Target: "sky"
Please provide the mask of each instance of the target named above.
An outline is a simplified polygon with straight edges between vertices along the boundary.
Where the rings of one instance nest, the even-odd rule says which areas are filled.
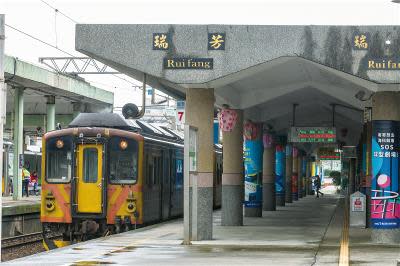
[[[84,56],[74,50],[75,23],[118,24],[238,24],[271,25],[394,25],[400,25],[400,4],[393,3],[389,0],[321,0],[317,1],[304,0],[135,0],[5,0],[0,0],[0,14],[6,14],[6,37],[5,50],[6,54],[39,65],[38,57],[51,57],[70,56],[66,53],[76,56]],[[142,83],[125,76],[116,77],[109,75],[83,75],[92,85],[115,92],[115,106],[121,106],[128,101],[140,104],[140,91],[132,87]],[[31,37],[39,38],[41,42]]]

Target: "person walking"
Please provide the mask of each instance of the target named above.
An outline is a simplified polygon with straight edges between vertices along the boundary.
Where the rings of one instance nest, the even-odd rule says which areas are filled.
[[[319,198],[319,194],[321,194],[322,196],[325,194],[320,191],[321,187],[321,180],[319,176],[320,175],[316,175],[315,181],[315,185],[317,196],[315,197]]]
[[[30,181],[33,185],[33,192],[35,196],[37,194],[38,180],[38,176],[36,172],[37,171],[33,171],[30,176]]]
[[[29,186],[30,176],[30,172],[24,167],[23,166],[22,173],[22,196],[24,195],[24,191],[26,193],[26,197],[29,197]]]

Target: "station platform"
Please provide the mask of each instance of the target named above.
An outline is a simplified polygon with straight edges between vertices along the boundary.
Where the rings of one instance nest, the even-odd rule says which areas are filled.
[[[220,211],[214,212],[213,240],[207,241],[193,241],[191,246],[182,246],[183,232],[182,219],[175,220],[151,226],[128,232],[89,241],[7,262],[3,265],[103,265],[107,264],[124,265],[262,265],[338,265],[344,214],[344,199],[337,195],[326,195],[318,199],[313,196],[308,196],[284,207],[280,207],[274,212],[263,212],[263,218],[244,218],[244,226],[238,227],[220,226]],[[370,232],[366,229],[350,229],[350,263],[368,265],[397,265],[397,261],[400,257],[400,246],[390,246],[378,245],[370,243]]]
[[[40,206],[41,196],[34,196],[24,197],[20,200],[14,200],[11,196],[9,197],[2,197],[2,216],[11,216],[23,214],[28,213],[36,213],[40,212]]]

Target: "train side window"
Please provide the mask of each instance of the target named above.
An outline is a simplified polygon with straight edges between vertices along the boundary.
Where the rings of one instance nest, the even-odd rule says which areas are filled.
[[[138,142],[135,140],[122,137],[112,137],[109,142],[110,174],[110,183],[136,184],[138,177]]]
[[[72,138],[68,136],[64,136],[60,137],[57,137],[46,140],[46,159],[45,164],[46,178],[47,182],[52,183],[66,183],[70,182],[72,175],[72,158],[73,154],[72,149]]]
[[[95,148],[85,148],[83,154],[83,161],[84,159],[83,167],[83,182],[88,183],[96,183],[98,178],[98,150]]]

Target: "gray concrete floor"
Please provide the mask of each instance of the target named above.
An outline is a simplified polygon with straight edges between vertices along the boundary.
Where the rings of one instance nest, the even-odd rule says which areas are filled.
[[[79,244],[5,263],[7,265],[89,265],[98,263],[103,264],[130,265],[301,265],[338,265],[340,242],[343,220],[343,201],[337,196],[327,195],[319,199],[309,196],[284,207],[278,207],[277,212],[264,212],[262,218],[244,218],[245,225],[241,227],[220,227],[220,211],[214,212],[214,239],[209,241],[196,241],[190,246],[181,246],[183,229],[181,219],[160,224],[129,232]],[[372,245],[369,240],[369,230],[351,229],[351,261],[364,265],[395,265],[399,255],[398,245],[393,247]]]

